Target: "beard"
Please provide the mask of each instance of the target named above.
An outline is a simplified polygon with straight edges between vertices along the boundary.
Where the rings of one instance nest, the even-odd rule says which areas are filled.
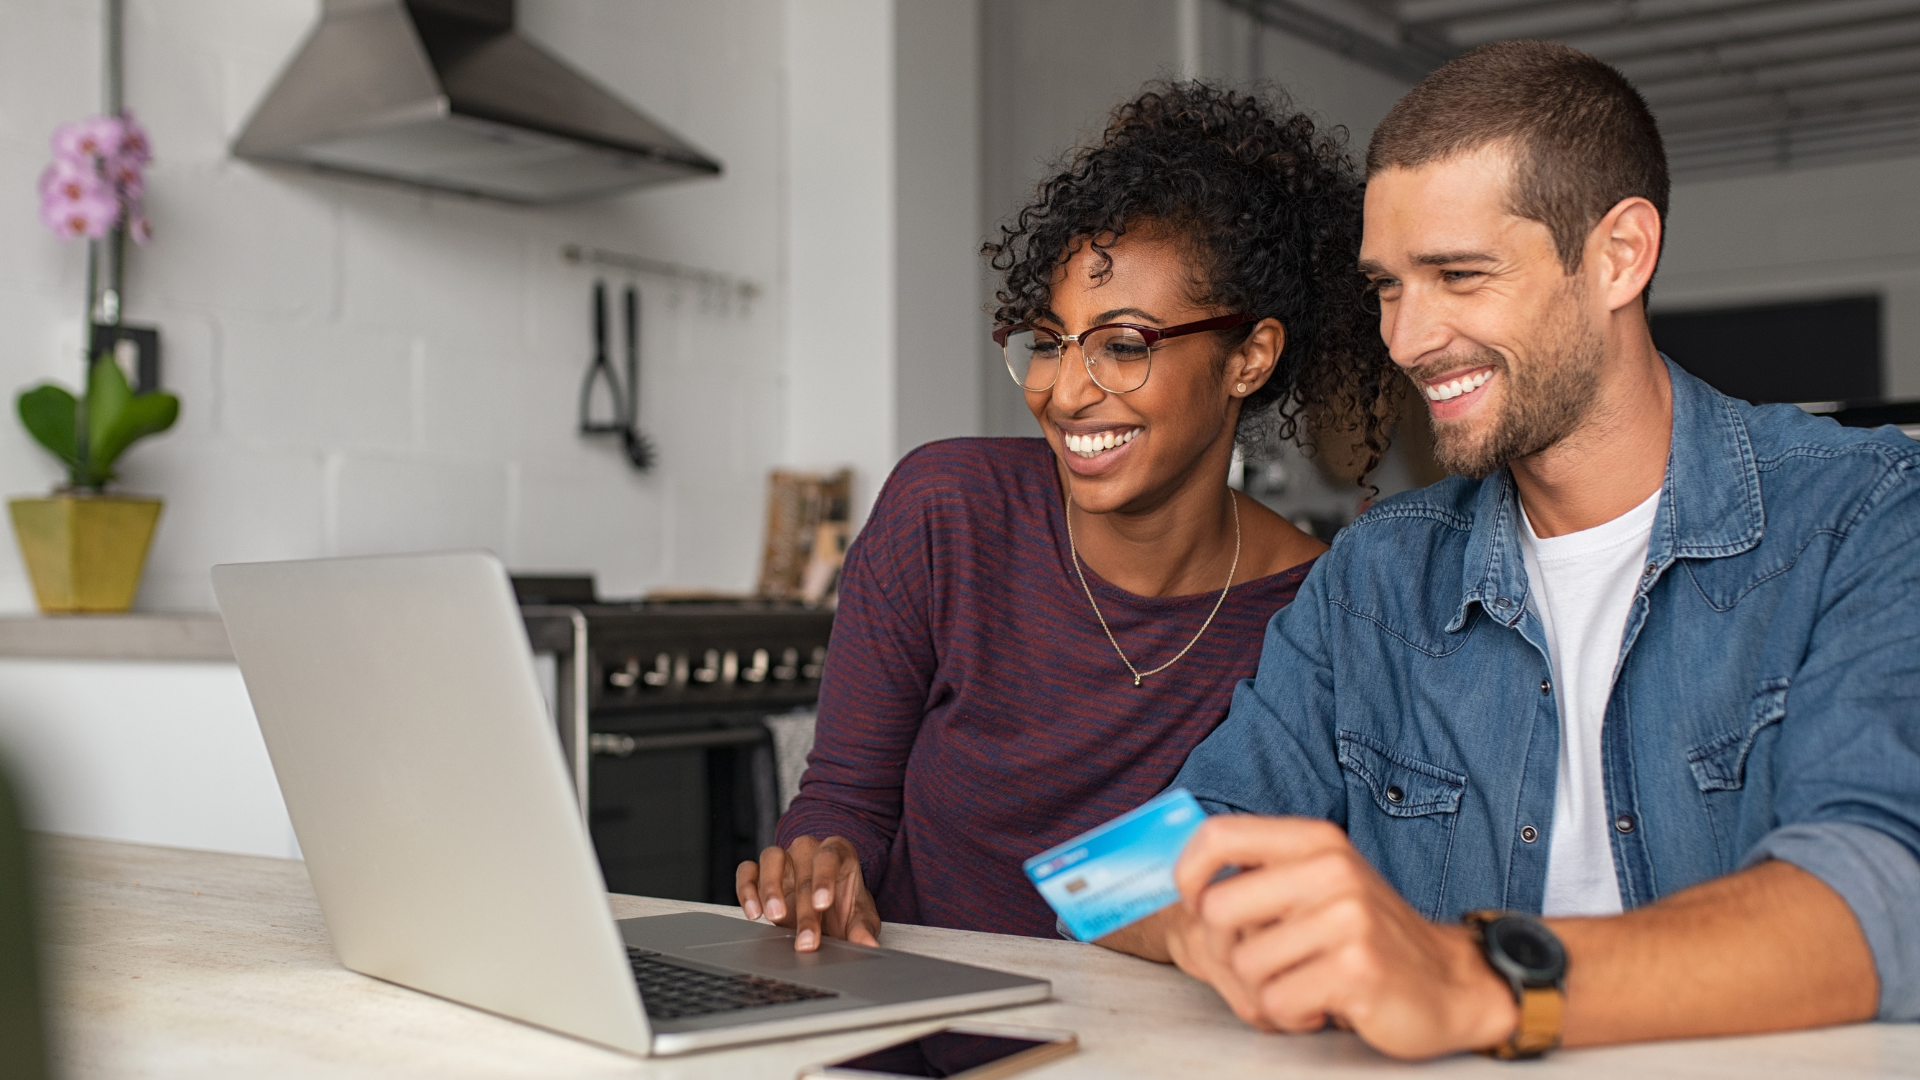
[[[1446,472],[1481,480],[1518,459],[1530,457],[1562,441],[1584,423],[1595,406],[1604,344],[1599,334],[1578,318],[1577,308],[1570,302],[1555,306],[1560,317],[1551,321],[1534,358],[1515,364],[1491,348],[1451,355],[1407,372],[1424,395],[1424,380],[1467,367],[1492,367],[1505,391],[1498,412],[1483,419],[1439,421],[1429,416],[1434,438],[1433,458]]]

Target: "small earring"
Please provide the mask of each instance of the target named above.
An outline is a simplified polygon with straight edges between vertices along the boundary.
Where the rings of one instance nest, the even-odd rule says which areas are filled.
[[[1244,382],[1236,383],[1236,393],[1246,393],[1246,385]]]

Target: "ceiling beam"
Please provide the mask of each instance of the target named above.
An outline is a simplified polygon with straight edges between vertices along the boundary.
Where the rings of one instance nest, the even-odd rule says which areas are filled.
[[[1761,94],[1790,94],[1808,89],[1854,83],[1863,84],[1920,71],[1920,47],[1910,43],[1869,53],[1725,74],[1704,75],[1693,79],[1640,87],[1655,110],[1728,98]]]
[[[1854,125],[1779,128],[1731,137],[1713,137],[1675,142],[1668,147],[1669,163],[1677,179],[1691,179],[1784,169],[1799,164],[1871,159],[1910,154],[1920,147],[1920,111],[1909,115]]]
[[[1565,0],[1400,0],[1393,9],[1398,20],[1405,23],[1429,23],[1537,7],[1560,3]]]
[[[1663,133],[1686,134],[1715,129],[1731,130],[1746,126],[1794,123],[1816,119],[1875,115],[1905,107],[1908,102],[1920,99],[1920,72],[1909,72],[1877,79],[1824,85],[1730,97],[1719,100],[1655,109]]]
[[[1660,20],[1639,20],[1613,28],[1558,35],[1566,44],[1598,56],[1623,58],[1652,51],[1708,45],[1731,39],[1745,39],[1815,32],[1868,19],[1911,14],[1920,10],[1915,0],[1773,0],[1709,17],[1691,16]]]
[[[1416,83],[1458,53],[1442,43],[1426,41],[1416,34],[1397,44],[1387,42],[1290,0],[1223,0],[1226,6],[1246,13],[1261,24],[1296,36],[1405,82]]]
[[[1709,45],[1649,52],[1629,57],[1610,55],[1606,59],[1640,87],[1706,73],[1728,73],[1756,70],[1772,65],[1848,55],[1920,41],[1920,13],[1863,21],[1814,33],[1773,35],[1733,39]]]

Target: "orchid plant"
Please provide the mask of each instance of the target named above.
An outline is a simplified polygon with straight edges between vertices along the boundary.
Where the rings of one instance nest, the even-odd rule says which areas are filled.
[[[153,233],[144,212],[145,170],[152,158],[149,136],[130,114],[96,116],[59,127],[52,138],[54,161],[40,176],[41,220],[61,238],[89,240],[88,320],[118,326],[120,301],[117,282],[98,303],[95,297],[100,242],[114,243],[117,278],[118,246],[123,237],[144,245]],[[68,470],[70,490],[98,493],[114,478],[113,463],[135,441],[168,429],[178,416],[178,399],[159,391],[135,395],[111,350],[89,358],[85,392],[80,397],[51,382],[22,391],[17,400],[17,412],[30,435],[62,461]]]

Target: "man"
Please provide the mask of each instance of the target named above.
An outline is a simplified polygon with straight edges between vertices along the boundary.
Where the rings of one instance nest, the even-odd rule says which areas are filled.
[[[1641,97],[1607,65],[1560,45],[1518,41],[1480,48],[1440,69],[1398,105],[1372,137],[1361,268],[1378,288],[1382,332],[1395,362],[1425,393],[1446,482],[1383,502],[1347,529],[1269,628],[1259,672],[1177,778],[1213,812],[1176,870],[1186,900],[1104,943],[1178,964],[1211,983],[1247,1022],[1287,1032],[1347,1026],[1383,1052],[1409,1058],[1473,1049],[1519,1057],[1571,1045],[1920,1018],[1920,447],[1890,431],[1851,431],[1788,406],[1752,407],[1719,394],[1658,355],[1644,304],[1661,248],[1669,183],[1659,132]]]

